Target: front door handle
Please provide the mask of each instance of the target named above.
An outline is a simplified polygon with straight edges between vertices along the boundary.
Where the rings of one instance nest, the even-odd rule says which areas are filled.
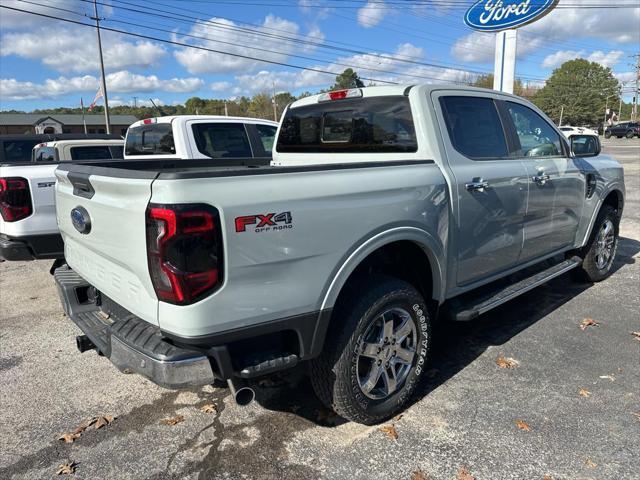
[[[473,191],[482,192],[489,188],[489,183],[480,178],[481,179],[475,179],[472,182],[465,184],[465,188],[469,191]]]
[[[539,171],[538,175],[532,177],[532,181],[536,182],[537,184],[541,186],[545,184],[550,178],[550,176],[549,175]]]

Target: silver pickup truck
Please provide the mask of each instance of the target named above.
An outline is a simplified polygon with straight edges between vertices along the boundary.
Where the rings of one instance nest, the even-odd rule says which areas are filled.
[[[529,102],[511,95],[465,87],[418,85],[405,87],[373,87],[332,92],[293,102],[283,114],[271,166],[216,167],[184,161],[171,167],[152,161],[83,165],[61,165],[57,171],[57,214],[68,264],[54,272],[65,311],[84,333],[76,338],[80,350],[96,349],[123,371],[136,372],[167,388],[192,387],[226,379],[240,404],[252,400],[251,379],[305,363],[319,398],[346,419],[371,425],[390,417],[405,406],[427,366],[435,321],[468,321],[569,270],[591,282],[608,277],[616,252],[624,195],[623,170],[615,160],[601,154],[597,136],[573,136],[571,145],[546,116]]]

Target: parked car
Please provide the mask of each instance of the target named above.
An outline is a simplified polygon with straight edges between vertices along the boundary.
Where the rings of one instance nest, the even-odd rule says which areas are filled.
[[[119,135],[98,134],[25,134],[23,135],[0,135],[0,164],[19,163],[28,162],[31,160],[33,147],[37,144],[57,140],[65,140],[91,138],[110,139],[121,139]]]
[[[0,260],[63,259],[63,243],[56,223],[54,198],[55,170],[59,163],[82,160],[122,158],[124,141],[120,139],[98,138],[84,138],[74,140],[59,140],[36,144],[32,151],[30,162],[0,164]]]
[[[611,136],[615,136],[618,138],[626,137],[627,138],[640,137],[640,124],[636,122],[624,122],[613,126],[608,127],[605,132],[605,138],[610,138]]]
[[[470,87],[421,85],[377,87],[336,91],[297,100],[286,109],[278,132],[272,166],[223,167],[195,165],[188,160],[163,168],[163,160],[112,164],[63,164],[56,171],[57,218],[64,239],[67,264],[54,272],[65,314],[84,332],[76,339],[80,351],[95,349],[123,371],[136,372],[167,388],[188,388],[226,379],[238,403],[248,403],[254,395],[246,381],[308,361],[312,384],[321,401],[345,418],[370,425],[388,419],[406,406],[427,367],[435,321],[469,321],[569,270],[593,282],[605,279],[611,272],[618,244],[618,227],[624,204],[623,168],[612,158],[600,154],[599,144],[575,135],[571,142],[583,144],[578,157],[550,119],[529,102],[512,95]]]
[[[37,162],[59,162],[83,160],[92,160],[123,159],[124,153],[124,140],[120,139],[115,140],[93,139],[81,139],[77,140],[60,140],[37,144],[33,149],[32,154],[32,161]]]
[[[571,138],[571,136],[576,135],[593,135],[597,136],[598,132],[595,130],[586,127],[582,127],[566,126],[567,125],[559,127],[559,128],[567,138]]]
[[[236,164],[243,165],[248,163],[268,165],[271,159],[271,151],[278,124],[271,121],[252,118],[197,115],[193,116],[183,115],[144,119],[131,125],[127,133],[125,143],[125,159],[130,160],[138,160],[151,158],[174,159],[209,159],[214,158],[237,159]],[[227,159],[226,164],[233,164]]]

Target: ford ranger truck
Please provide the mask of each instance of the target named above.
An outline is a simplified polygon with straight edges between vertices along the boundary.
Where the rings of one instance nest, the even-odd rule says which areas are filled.
[[[64,139],[35,144],[31,153],[31,161],[7,163],[0,162],[0,260],[16,260],[57,259],[56,267],[62,260],[64,255],[62,238],[58,230],[55,213],[54,196],[55,177],[54,172],[60,162],[100,159],[122,158],[123,140],[114,135],[101,135],[83,136],[67,134],[61,135]]]
[[[526,100],[499,92],[460,86],[414,85],[334,91],[296,101],[285,110],[277,136],[272,166],[220,167],[185,164],[163,169],[159,160],[141,164],[61,165],[57,171],[57,214],[68,264],[54,272],[62,303],[70,319],[84,332],[77,339],[80,350],[96,349],[122,370],[136,372],[167,388],[186,388],[226,379],[242,404],[252,397],[244,382],[305,363],[316,393],[324,403],[349,420],[369,424],[385,420],[405,407],[428,366],[435,321],[472,321],[484,313],[568,271],[593,282],[605,279],[611,272],[618,244],[618,227],[624,203],[623,169],[615,160],[600,153],[600,143],[592,136],[573,136],[571,145],[549,118]]]
[[[273,145],[278,123],[267,120],[252,118],[205,115],[175,115],[140,120],[129,127],[125,141],[125,160],[144,160],[151,158],[170,160],[191,159],[220,159],[226,164],[245,165],[250,158],[253,165],[269,165],[271,158]]]

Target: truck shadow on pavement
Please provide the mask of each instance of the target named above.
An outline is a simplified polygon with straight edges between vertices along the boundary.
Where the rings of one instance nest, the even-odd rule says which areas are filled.
[[[430,363],[425,373],[426,377],[415,392],[412,404],[416,402],[451,378],[475,360],[490,347],[502,345],[593,285],[571,280],[565,275],[553,280],[482,316],[478,320],[467,323],[457,322],[443,323],[434,330]],[[269,410],[293,413],[321,426],[328,427],[344,424],[346,420],[336,416],[326,409],[315,395],[308,379],[304,372],[297,372],[289,377],[275,377],[266,381],[266,388],[258,388],[256,400],[264,408]],[[613,274],[625,266],[636,263],[634,256],[640,251],[640,242],[630,238],[620,237],[617,257],[613,267]]]

